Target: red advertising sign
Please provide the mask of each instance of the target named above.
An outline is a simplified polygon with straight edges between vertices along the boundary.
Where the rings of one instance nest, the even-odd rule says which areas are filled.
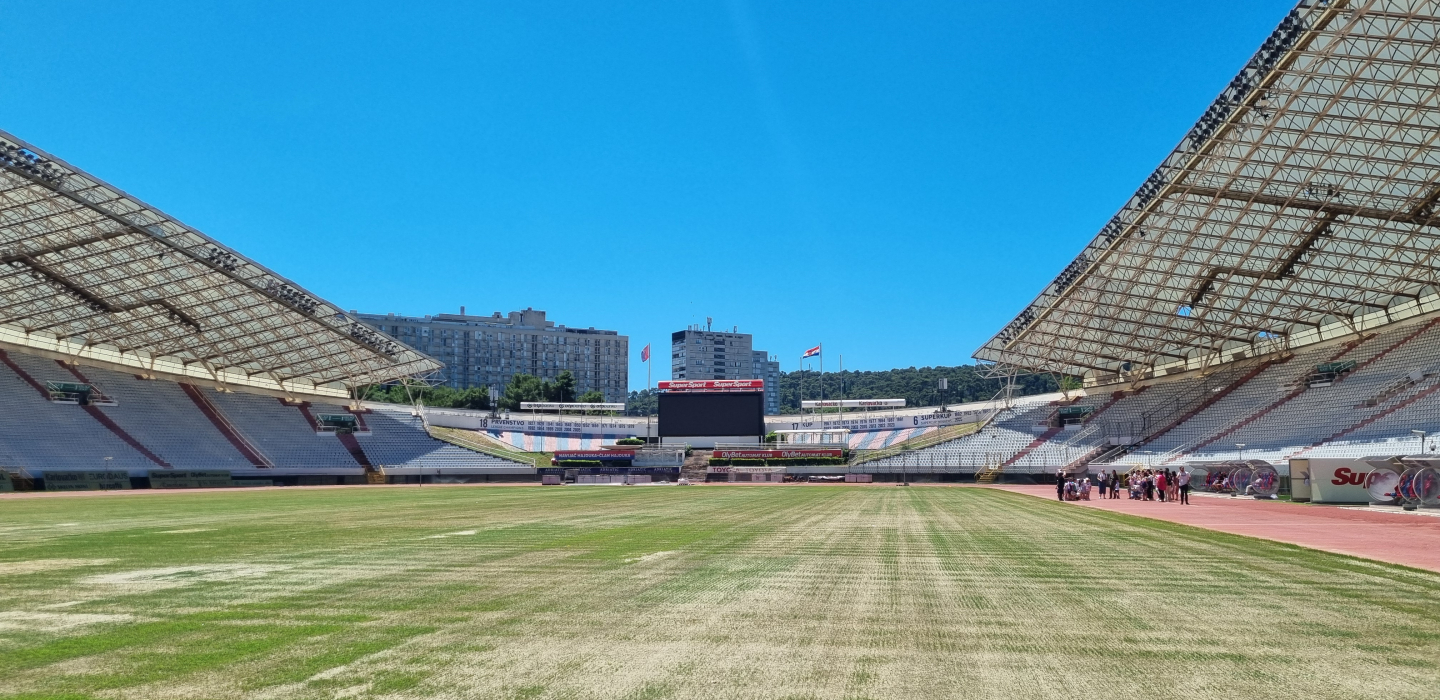
[[[666,380],[658,382],[658,389],[664,391],[709,391],[732,390],[764,390],[764,379],[737,379],[735,380]]]
[[[714,458],[721,459],[765,459],[788,458],[843,457],[843,452],[839,449],[785,450],[724,450],[716,449],[713,454]]]

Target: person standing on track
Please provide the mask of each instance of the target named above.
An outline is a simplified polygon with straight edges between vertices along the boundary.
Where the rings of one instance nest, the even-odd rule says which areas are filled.
[[[1066,478],[1061,474],[1057,473],[1057,500],[1064,502]]]
[[[1190,504],[1189,500],[1190,486],[1190,473],[1183,467],[1179,469],[1176,479],[1179,486],[1180,504],[1185,505]]]

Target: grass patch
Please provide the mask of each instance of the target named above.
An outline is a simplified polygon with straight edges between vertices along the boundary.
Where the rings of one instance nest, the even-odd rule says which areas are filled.
[[[14,500],[5,503],[0,560],[28,573],[0,579],[0,698],[314,698],[387,697],[827,698],[1072,697],[1089,694],[1155,698],[1433,698],[1434,660],[1440,653],[1440,575],[983,489],[928,487],[898,489],[820,487],[595,489],[523,488],[352,489],[185,493],[161,497]],[[189,567],[205,575],[135,576]],[[1165,668],[1163,676],[1126,669]]]

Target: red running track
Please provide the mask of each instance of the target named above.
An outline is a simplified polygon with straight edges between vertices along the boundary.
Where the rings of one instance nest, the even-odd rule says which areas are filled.
[[[1294,544],[1315,549],[1440,572],[1440,517],[1403,513],[1225,497],[1192,496],[1190,505],[1128,500],[1122,493],[1122,498],[1072,502],[1068,504],[1156,519],[1241,535]],[[1055,486],[996,486],[989,487],[1055,500]]]

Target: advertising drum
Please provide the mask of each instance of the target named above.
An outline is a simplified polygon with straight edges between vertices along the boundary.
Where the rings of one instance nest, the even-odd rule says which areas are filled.
[[[1251,493],[1258,497],[1272,497],[1278,494],[1280,487],[1280,475],[1274,467],[1268,466],[1261,466],[1254,469],[1251,483],[1252,489]]]
[[[1199,480],[1203,491],[1218,493],[1224,492],[1227,487],[1227,477],[1230,471],[1222,467],[1207,468],[1203,472],[1203,479]],[[1192,485],[1198,480],[1192,479]]]
[[[1374,469],[1365,480],[1365,486],[1370,498],[1371,503],[1376,505],[1395,504],[1398,497],[1396,492],[1401,480],[1401,473],[1388,469]]]
[[[1192,467],[1187,470],[1191,476],[1190,485],[1193,491],[1206,491],[1210,490],[1207,486],[1209,469],[1204,467]]]
[[[1248,467],[1239,467],[1230,472],[1230,483],[1232,492],[1236,494],[1243,495],[1247,495],[1247,489],[1251,484],[1255,476],[1255,471]]]
[[[1421,469],[1412,467],[1404,470],[1401,474],[1395,488],[1395,493],[1399,502],[1403,503],[1414,504],[1418,504],[1419,500],[1412,490],[1412,486],[1416,475]]]
[[[1419,505],[1430,507],[1440,506],[1440,472],[1432,467],[1418,469],[1411,482],[1411,488]]]

